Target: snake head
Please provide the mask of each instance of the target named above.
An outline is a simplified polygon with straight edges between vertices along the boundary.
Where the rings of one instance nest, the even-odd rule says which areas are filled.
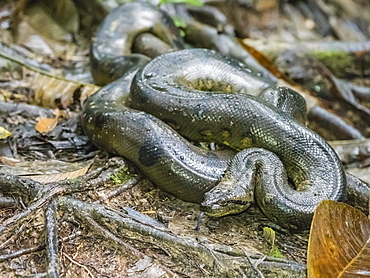
[[[246,190],[246,187],[241,184],[230,181],[225,181],[220,183],[205,194],[205,198],[201,205],[201,209],[205,212],[210,216],[215,217],[219,217],[231,214],[236,214],[241,212],[247,209],[251,204],[254,200],[253,191],[251,190]]]

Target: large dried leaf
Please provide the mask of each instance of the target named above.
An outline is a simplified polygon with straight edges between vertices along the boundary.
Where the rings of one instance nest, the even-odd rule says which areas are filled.
[[[370,236],[370,221],[362,212],[346,204],[327,200],[320,203],[315,212],[311,229],[308,250],[307,264],[308,272],[308,277],[312,278],[317,277],[370,277],[370,246],[369,242]]]
[[[88,165],[82,168],[75,171],[67,172],[66,172],[55,174],[38,175],[24,176],[36,181],[37,181],[41,183],[47,183],[60,181],[70,179],[74,179],[87,173],[92,163],[92,160]]]
[[[18,163],[21,161],[19,159],[11,158],[13,157],[0,156],[0,165],[3,165],[14,166]]]
[[[344,270],[339,276],[340,277],[350,278],[351,277],[370,277],[370,239],[368,239],[366,244],[359,253]]]
[[[67,107],[76,100],[78,100],[82,103],[90,95],[99,89],[99,87],[94,85],[71,80],[65,78],[39,68],[41,66],[42,66],[31,60],[22,56],[11,49],[3,45],[0,45],[0,57],[4,59],[20,65],[23,67],[23,85],[34,91],[34,102],[39,105],[53,108],[58,106]]]
[[[5,174],[17,175],[29,178],[39,182],[44,183],[54,182],[67,179],[73,179],[85,174],[86,174],[89,169],[94,161],[94,160],[73,163],[65,162],[58,160],[38,161],[40,160],[32,161],[23,161],[18,162],[9,158],[4,157],[0,157],[0,163],[6,165],[1,165],[0,169],[0,173]]]
[[[40,36],[34,28],[30,25],[28,21],[24,20],[17,25],[18,29],[17,34],[14,38],[15,43],[26,47],[30,49],[34,52],[47,56],[57,58],[55,57],[60,57],[64,58],[72,55],[77,51],[74,45],[67,41],[60,41],[45,37]]]
[[[99,89],[99,87],[91,84],[81,83],[76,81],[70,80],[65,79],[57,76],[53,76],[49,74],[32,70],[26,68],[24,70],[24,74],[26,77],[24,80],[30,89],[34,90],[34,100],[36,104],[46,107],[55,108],[59,103],[63,108],[68,107],[73,102],[77,95],[81,103],[90,95]]]

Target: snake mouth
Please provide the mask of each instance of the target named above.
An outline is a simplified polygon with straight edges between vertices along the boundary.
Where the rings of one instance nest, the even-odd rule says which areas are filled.
[[[206,199],[201,205],[201,210],[205,212],[208,216],[215,217],[220,217],[232,214],[236,214],[240,213],[248,208],[248,207],[253,203],[249,201],[237,200],[231,200],[223,201],[218,203],[214,203],[208,202]]]

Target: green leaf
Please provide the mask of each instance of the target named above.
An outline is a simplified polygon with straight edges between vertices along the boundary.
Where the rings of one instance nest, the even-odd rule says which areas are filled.
[[[159,6],[163,4],[170,3],[184,3],[196,6],[203,6],[204,3],[200,0],[161,0],[158,5]]]

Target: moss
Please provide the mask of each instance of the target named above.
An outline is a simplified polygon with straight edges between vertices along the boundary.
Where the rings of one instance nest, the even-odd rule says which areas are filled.
[[[311,54],[321,62],[326,65],[333,74],[337,76],[342,76],[347,69],[353,67],[354,62],[353,59],[354,58],[351,53],[349,53],[342,51],[316,51]]]

